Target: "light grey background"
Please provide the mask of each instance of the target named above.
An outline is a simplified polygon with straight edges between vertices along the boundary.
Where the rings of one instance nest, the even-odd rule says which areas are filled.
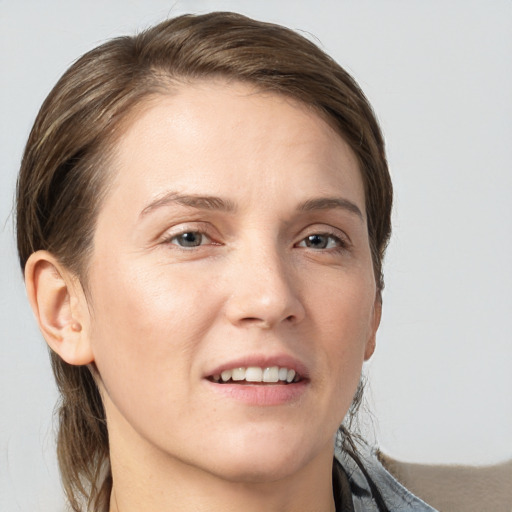
[[[25,141],[40,104],[63,71],[81,54],[112,36],[129,33],[174,14],[231,9],[307,32],[356,77],[373,104],[384,128],[396,191],[393,240],[387,256],[384,313],[376,354],[367,367],[370,383],[367,395],[375,418],[375,439],[392,456],[411,461],[485,464],[512,457],[512,291],[512,0],[357,1],[353,0],[238,1],[92,0],[0,0],[0,122],[0,336],[0,511],[53,511],[61,509],[59,482],[53,452],[52,411],[56,396],[45,348],[26,301],[13,243],[11,209],[17,170]]]

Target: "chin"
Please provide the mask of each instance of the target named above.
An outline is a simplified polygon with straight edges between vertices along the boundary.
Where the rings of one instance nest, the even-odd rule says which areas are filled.
[[[260,457],[256,459],[243,456],[235,462],[231,461],[227,464],[219,465],[215,467],[214,473],[224,480],[234,483],[269,483],[285,479],[294,474],[303,467],[304,461],[300,461],[296,458],[292,459],[282,459],[278,457]]]
[[[212,449],[210,461],[211,472],[230,482],[247,483],[262,483],[282,480],[298,472],[320,453],[311,446],[304,445],[285,436],[288,439],[280,439],[264,440],[264,434],[260,434],[259,439],[253,439],[241,444],[228,442],[214,454]]]

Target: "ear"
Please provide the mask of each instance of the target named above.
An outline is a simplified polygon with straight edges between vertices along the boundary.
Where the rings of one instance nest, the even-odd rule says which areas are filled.
[[[365,348],[364,360],[367,361],[370,359],[374,352],[376,347],[376,335],[378,328],[380,324],[382,309],[382,301],[380,293],[377,293],[373,309],[370,330],[370,335]]]
[[[28,297],[40,329],[46,341],[52,350],[58,354],[64,361],[72,365],[85,365],[90,363],[94,360],[88,334],[89,316],[87,304],[81,285],[77,277],[62,266],[52,254],[46,251],[37,251],[30,256],[25,267],[25,281]]]

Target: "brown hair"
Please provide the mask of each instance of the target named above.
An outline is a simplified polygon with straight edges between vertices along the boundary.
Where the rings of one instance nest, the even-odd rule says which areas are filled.
[[[121,124],[142,100],[153,94],[165,94],[173,84],[218,77],[251,83],[261,89],[290,96],[314,108],[332,124],[351,147],[358,159],[365,188],[368,230],[378,291],[382,291],[382,259],[390,234],[392,191],[380,129],[368,101],[351,76],[314,44],[295,32],[280,26],[256,21],[234,13],[211,13],[198,16],[188,15],[170,19],[133,37],[116,38],[85,54],[64,74],[44,102],[29,137],[23,158],[17,186],[17,238],[20,263],[23,269],[31,252],[43,249],[52,252],[62,264],[78,275],[86,288],[87,259],[92,247],[96,218],[108,186],[108,158]],[[96,385],[88,367],[70,366],[51,352],[52,365],[61,397],[59,412],[58,457],[65,491],[74,511],[88,510],[107,511],[112,483],[109,463],[108,438],[103,407]],[[342,427],[345,439],[350,440],[347,430]]]

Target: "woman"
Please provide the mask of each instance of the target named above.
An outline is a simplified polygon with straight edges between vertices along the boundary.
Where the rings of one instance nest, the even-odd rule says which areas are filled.
[[[358,453],[348,429],[360,396],[359,384],[362,365],[372,355],[381,314],[382,260],[389,236],[392,193],[381,133],[368,102],[351,77],[313,44],[289,30],[226,12],[171,19],[137,36],[115,39],[82,56],[64,75],[43,104],[27,144],[18,184],[17,226],[19,254],[32,307],[51,352],[52,362],[61,395],[58,453],[64,486],[73,510],[128,512],[135,510],[264,510],[268,511],[433,510],[405,491],[365,451]]]

